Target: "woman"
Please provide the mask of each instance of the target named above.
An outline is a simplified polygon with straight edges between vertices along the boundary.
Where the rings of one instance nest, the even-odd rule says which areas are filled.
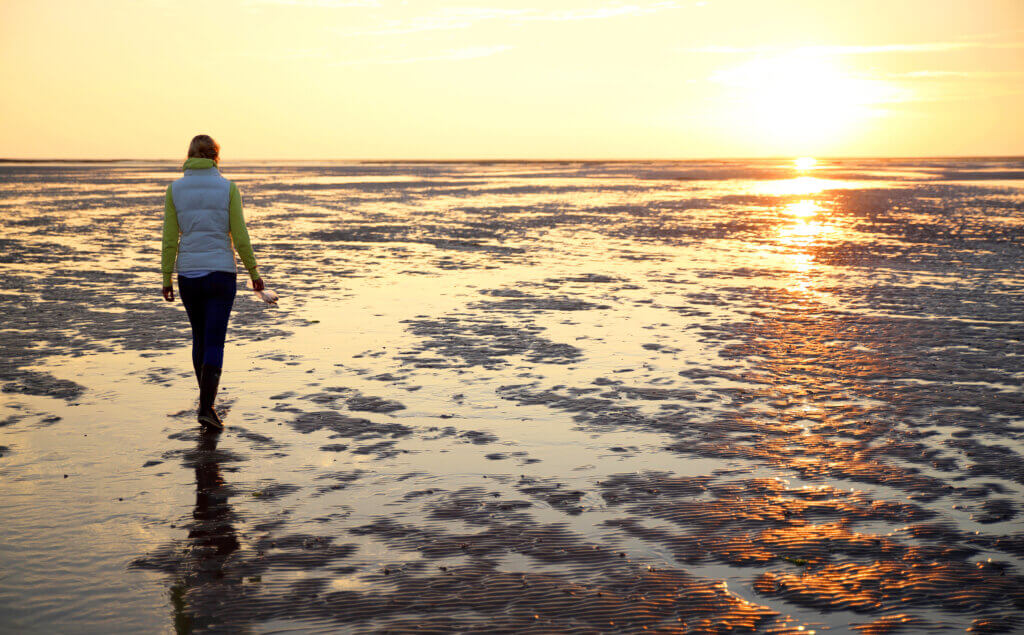
[[[166,190],[162,250],[163,298],[169,302],[175,300],[171,279],[177,261],[179,291],[191,324],[193,336],[192,360],[200,391],[198,422],[215,430],[223,430],[223,423],[213,407],[220,379],[228,320],[236,293],[236,271],[232,242],[252,280],[254,290],[263,291],[264,285],[259,275],[243,216],[240,195],[235,184],[223,178],[218,171],[219,146],[209,135],[196,135],[190,144],[183,177],[173,182]]]

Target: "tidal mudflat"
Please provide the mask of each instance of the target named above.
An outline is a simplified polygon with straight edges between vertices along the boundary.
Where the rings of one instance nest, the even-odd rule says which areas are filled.
[[[0,519],[0,632],[367,631],[637,632],[642,631],[1019,632],[1024,629],[1024,162],[1004,160],[827,161],[802,172],[785,162],[317,163],[225,163],[223,173],[239,184],[260,266],[281,304],[269,308],[240,291],[228,336],[221,402],[229,428],[218,437],[199,433],[184,309],[160,300],[158,262],[163,189],[177,174],[174,163],[0,165]]]

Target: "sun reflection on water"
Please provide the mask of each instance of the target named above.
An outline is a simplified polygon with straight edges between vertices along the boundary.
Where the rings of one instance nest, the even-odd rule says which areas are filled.
[[[777,233],[778,243],[783,246],[794,248],[807,248],[836,232],[835,226],[820,217],[825,210],[814,201],[805,199],[786,205],[782,210],[782,214],[792,219],[792,223],[779,228]]]
[[[822,292],[820,288],[822,272],[816,257],[819,248],[833,241],[841,233],[841,229],[828,216],[828,211],[814,199],[802,199],[785,204],[779,211],[779,221],[774,234],[774,244],[784,258],[785,266],[791,273],[786,285],[789,290],[798,294],[806,300],[828,303],[832,302],[831,294]]]
[[[762,195],[777,196],[803,196],[819,194],[826,189],[833,186],[834,181],[808,176],[800,176],[790,179],[770,181],[759,183],[754,192]]]
[[[797,202],[789,204],[783,209],[783,213],[798,217],[804,218],[816,215],[822,208],[811,200],[802,200]]]
[[[807,247],[811,246],[818,240],[824,238],[835,231],[833,227],[823,222],[817,221],[800,219],[797,223],[779,230],[780,243],[787,246],[796,247]]]

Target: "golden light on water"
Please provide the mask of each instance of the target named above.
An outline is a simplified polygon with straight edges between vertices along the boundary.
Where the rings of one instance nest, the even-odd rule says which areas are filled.
[[[802,200],[797,202],[789,204],[784,208],[783,212],[789,215],[804,218],[816,215],[821,209],[813,200]]]
[[[799,250],[799,254],[789,254],[790,256],[797,255],[807,257],[800,260],[802,265],[807,265],[814,261],[813,254],[806,251],[824,239],[831,237],[838,229],[824,215],[825,210],[816,201],[809,199],[803,199],[798,201],[787,204],[780,210],[783,218],[787,218],[791,221],[779,227],[776,234],[778,245],[784,248]]]
[[[762,195],[775,196],[808,196],[818,194],[837,182],[804,175],[789,179],[764,181],[757,183],[754,189],[754,193]]]
[[[780,244],[787,247],[798,248],[808,247],[835,231],[833,226],[818,220],[810,220],[806,218],[799,218],[794,224],[780,229],[778,235]]]
[[[784,221],[775,232],[776,246],[783,251],[785,262],[792,275],[788,287],[789,291],[808,298],[814,297],[821,301],[828,301],[828,294],[821,293],[818,289],[818,268],[816,263],[815,248],[827,240],[834,238],[839,229],[825,217],[825,209],[812,199],[802,199],[788,204],[780,209],[780,220]]]

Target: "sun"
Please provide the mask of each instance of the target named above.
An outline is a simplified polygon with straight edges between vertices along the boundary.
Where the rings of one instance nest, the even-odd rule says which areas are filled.
[[[817,152],[826,147],[828,143],[854,133],[864,120],[878,112],[874,105],[888,100],[887,87],[880,81],[859,78],[837,64],[834,59],[814,52],[798,50],[778,57],[759,58],[715,74],[713,78],[727,87],[732,107],[724,111],[725,124],[735,131],[754,136],[776,149]]]
[[[793,163],[796,170],[803,172],[811,170],[815,168],[817,164],[817,160],[811,157],[801,157],[794,159]]]

